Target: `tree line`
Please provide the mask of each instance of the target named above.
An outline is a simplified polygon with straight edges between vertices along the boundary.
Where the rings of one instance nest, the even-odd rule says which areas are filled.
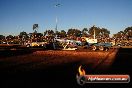
[[[47,35],[48,35],[52,36],[56,34],[57,35],[62,38],[67,37],[91,37],[92,38],[94,34],[94,30],[95,32],[95,36],[109,37],[110,31],[109,30],[105,28],[101,28],[93,26],[94,27],[88,28],[90,29],[86,28],[83,28],[82,30],[74,28],[72,28],[68,29],[67,33],[65,30],[57,31],[56,33],[52,30],[47,30],[44,32],[44,36]]]
[[[54,32],[54,30],[46,30],[42,33],[38,33],[39,35],[37,36],[41,37],[46,36],[50,36],[54,37],[56,35],[60,38],[65,38],[76,39],[78,37],[86,37],[93,38],[94,36],[94,32],[97,39],[98,38],[110,38],[110,31],[108,29],[104,28],[102,28],[93,26],[89,28],[83,28],[82,30],[74,28],[72,28],[68,29],[67,33],[65,30],[62,30]],[[9,36],[0,35],[0,39],[1,41],[6,39],[7,40],[18,39],[18,38],[22,41],[23,39],[23,41],[27,39],[31,38],[32,34],[37,33],[36,31],[32,33],[27,34],[29,33],[22,31],[24,32],[19,32],[21,33],[17,36],[7,35]],[[124,29],[125,30],[119,32],[115,34],[114,33],[112,38],[123,39],[131,39],[132,37],[132,27],[128,27]]]
[[[125,28],[125,30],[117,32],[119,33],[113,34],[114,39],[115,38],[125,39],[129,40],[127,39],[132,39],[132,27],[129,27]]]

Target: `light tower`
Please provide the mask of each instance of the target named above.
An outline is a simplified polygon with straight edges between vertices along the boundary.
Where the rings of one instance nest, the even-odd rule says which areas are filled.
[[[31,42],[34,40],[37,35],[38,28],[38,24],[33,24],[33,30],[34,32],[32,34]],[[35,41],[37,41],[36,39]]]
[[[33,29],[34,33],[37,33],[38,29],[38,24],[33,24]]]
[[[57,39],[57,35],[58,25],[58,19],[56,15],[56,21],[55,19],[56,24],[55,29],[55,39]],[[55,6],[55,8],[57,8],[61,6],[62,5],[57,2]],[[57,11],[56,10],[56,12],[57,12]]]
[[[58,24],[58,20],[56,15],[56,22],[55,33],[55,37],[57,40],[57,34]]]
[[[96,38],[95,35],[96,37],[95,32],[96,34],[95,29],[95,25],[93,25],[94,35],[94,39]]]

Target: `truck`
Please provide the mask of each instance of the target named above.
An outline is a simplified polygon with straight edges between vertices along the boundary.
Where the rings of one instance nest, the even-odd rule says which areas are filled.
[[[112,44],[108,42],[103,43],[105,42],[100,42],[100,43],[96,40],[98,39],[91,39],[86,37],[82,37],[82,42],[83,44],[82,45],[86,48],[94,50],[92,51],[98,50],[105,51],[103,50],[108,51],[112,46]]]

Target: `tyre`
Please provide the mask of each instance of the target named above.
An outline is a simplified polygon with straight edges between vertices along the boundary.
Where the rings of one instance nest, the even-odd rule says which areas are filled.
[[[93,51],[97,50],[97,47],[93,45],[92,48]]]
[[[30,47],[30,44],[27,44],[29,45],[25,45],[28,47]]]
[[[121,46],[121,44],[117,44],[117,46]]]
[[[99,50],[104,51],[104,47],[103,46],[99,46]]]
[[[107,51],[111,48],[106,47],[105,50],[106,51]]]

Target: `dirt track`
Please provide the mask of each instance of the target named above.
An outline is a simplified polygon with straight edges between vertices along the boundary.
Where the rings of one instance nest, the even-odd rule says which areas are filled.
[[[79,87],[76,82],[76,75],[78,72],[78,70],[77,70],[80,65],[82,65],[84,69],[85,69],[87,74],[95,74],[114,73],[120,73],[121,69],[119,66],[125,67],[123,66],[121,65],[123,64],[127,65],[127,64],[124,59],[124,57],[128,57],[127,62],[128,60],[130,65],[131,64],[131,60],[130,62],[129,58],[131,55],[132,57],[131,52],[127,53],[126,53],[117,49],[113,49],[108,52],[101,52],[95,51],[97,52],[83,51],[55,51],[51,50],[47,51],[37,51],[32,53],[21,55],[9,57],[4,57],[0,58],[0,63],[1,77],[3,77],[4,78],[0,80],[2,80],[5,87],[12,87],[10,86],[17,87],[34,87],[39,88],[39,87],[43,88],[47,88],[52,87],[52,86],[61,88],[64,87],[68,87],[72,88]],[[122,69],[125,71],[121,71],[124,73],[130,73],[126,71],[130,71],[129,64],[126,68]],[[102,87],[102,86],[98,84],[96,85],[90,84],[91,87],[94,88],[98,86]],[[122,58],[121,61],[121,62],[117,59]],[[106,87],[108,86],[104,84]]]
[[[11,68],[8,70],[12,70],[9,72],[13,72],[13,70],[18,71],[25,71],[23,72],[30,70],[28,71],[35,69],[43,69],[50,66],[61,65],[74,62],[79,62],[81,66],[82,65],[88,65],[88,64],[93,68],[97,67],[98,65],[103,66],[104,64],[106,68],[107,67],[111,64],[114,59],[117,52],[118,51],[114,49],[108,52],[98,52],[97,50],[97,52],[83,51],[58,51],[53,50],[41,51],[37,51],[30,54],[17,56],[7,57],[3,57],[0,59],[0,63],[2,63],[4,64],[0,64],[0,68],[4,69],[6,72],[6,69]],[[106,64],[104,63],[105,61],[106,63]]]

